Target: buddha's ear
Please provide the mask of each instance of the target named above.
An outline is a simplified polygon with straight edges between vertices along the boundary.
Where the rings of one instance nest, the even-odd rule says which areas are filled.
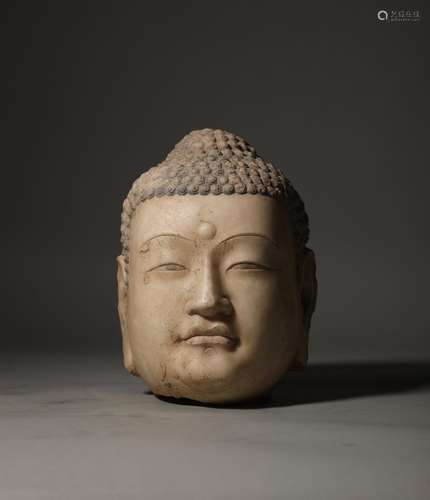
[[[300,257],[298,268],[298,281],[299,291],[302,309],[302,321],[300,327],[300,335],[298,348],[292,368],[299,369],[306,367],[308,357],[308,353],[309,333],[312,315],[315,309],[317,296],[317,290],[316,269],[315,256],[313,251],[306,248],[303,256]]]
[[[127,370],[135,376],[137,373],[134,364],[133,355],[128,334],[127,321],[128,308],[127,285],[127,276],[126,263],[123,255],[117,256],[117,265],[118,263],[117,272],[118,296],[118,310],[122,335],[123,353],[124,365]]]

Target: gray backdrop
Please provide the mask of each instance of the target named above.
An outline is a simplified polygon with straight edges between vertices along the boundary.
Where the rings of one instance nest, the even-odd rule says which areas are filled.
[[[115,257],[119,251],[120,206],[133,180],[144,170],[160,161],[182,136],[194,128],[223,128],[245,137],[263,156],[284,170],[305,199],[311,223],[311,246],[317,254],[320,295],[312,330],[311,360],[429,358],[430,352],[428,300],[429,267],[428,194],[429,174],[424,161],[428,137],[428,83],[425,77],[429,33],[425,19],[416,23],[383,23],[376,20],[377,5],[369,7],[328,4],[301,7],[284,2],[153,2],[118,2],[21,2],[11,5],[7,17],[8,50],[3,69],[8,116],[3,153],[2,248],[4,308],[2,351],[60,350],[117,351],[120,347],[115,299]]]

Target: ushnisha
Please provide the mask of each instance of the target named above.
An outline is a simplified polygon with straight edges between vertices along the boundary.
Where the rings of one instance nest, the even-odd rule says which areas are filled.
[[[118,259],[118,307],[122,332],[125,367],[132,373],[143,378],[155,394],[218,404],[254,398],[270,390],[288,369],[306,365],[310,322],[316,300],[315,257],[307,245],[309,234],[308,218],[300,196],[281,171],[262,159],[244,139],[222,130],[203,129],[191,132],[181,140],[163,162],[144,173],[136,180],[123,204],[121,231],[122,252]]]

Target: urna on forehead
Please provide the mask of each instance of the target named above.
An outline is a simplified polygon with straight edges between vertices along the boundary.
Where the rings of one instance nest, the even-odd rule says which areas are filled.
[[[216,225],[212,222],[207,222],[203,221],[198,224],[196,232],[198,237],[203,240],[211,240],[215,237],[217,230]]]
[[[128,259],[129,230],[132,217],[139,204],[154,197],[186,196],[190,195],[207,196],[248,194],[267,196],[275,199],[287,206],[293,230],[297,252],[302,252],[309,236],[308,221],[301,198],[281,171],[257,155],[255,149],[242,138],[226,131],[209,129],[195,130],[185,136],[167,156],[165,160],[141,175],[134,183],[123,205],[121,232],[121,240],[123,247],[123,255]]]

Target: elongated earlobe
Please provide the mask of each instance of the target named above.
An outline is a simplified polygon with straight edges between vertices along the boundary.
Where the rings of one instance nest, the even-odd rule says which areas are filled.
[[[118,266],[117,271],[118,297],[118,311],[120,322],[122,337],[124,366],[132,375],[137,375],[137,372],[135,368],[131,347],[128,335],[127,322],[127,283],[126,264],[123,255],[117,257],[117,262]]]
[[[304,254],[298,267],[299,275],[299,291],[301,300],[302,312],[302,318],[300,335],[298,349],[292,368],[295,369],[302,369],[307,365],[308,355],[309,333],[311,323],[312,315],[316,307],[317,291],[316,268],[315,257],[313,250],[306,249]]]

